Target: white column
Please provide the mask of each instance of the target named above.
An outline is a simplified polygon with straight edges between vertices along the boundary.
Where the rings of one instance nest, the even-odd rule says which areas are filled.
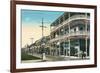
[[[66,46],[67,44],[66,51],[66,56],[68,56],[68,39],[67,41],[66,39],[67,43]]]
[[[60,55],[60,40],[58,44],[59,44],[59,57]]]
[[[58,50],[57,45],[57,41],[56,43],[56,56],[58,56],[58,53],[57,48]]]
[[[86,44],[86,58],[87,56],[87,37],[85,38]]]
[[[50,54],[52,57],[52,52],[51,49],[52,51],[52,46],[51,45],[53,44],[50,44]]]
[[[69,57],[70,55],[70,37],[69,39]],[[70,24],[68,22],[69,30],[69,37],[70,35]],[[68,16],[69,18],[69,22],[70,20],[70,12]]]
[[[63,53],[65,56],[65,40],[63,43]]]
[[[69,40],[69,57],[70,55],[70,38]]]
[[[81,57],[79,56],[80,54],[80,40],[78,40],[79,45],[78,48],[78,57]]]
[[[58,56],[58,52],[56,47],[56,56]]]
[[[50,54],[52,57],[52,46],[50,50]]]
[[[63,55],[65,55],[65,39],[63,42]],[[63,35],[61,36],[64,36],[65,30],[64,32],[64,27],[63,25],[62,30]]]
[[[59,48],[60,50],[59,45],[60,45],[58,40],[57,45],[58,46],[57,51],[58,55],[60,55],[60,51]]]
[[[67,46],[65,49],[66,53],[65,54],[67,57]],[[65,45],[66,39],[64,42],[65,46],[66,44]]]
[[[86,42],[85,47],[86,45],[86,58],[87,56],[87,36],[86,36],[85,40]],[[87,20],[85,23],[85,29],[87,35],[87,22]],[[87,19],[87,12],[85,15]]]
[[[60,55],[60,40],[58,41],[59,43],[59,57]],[[61,36],[60,33],[60,28],[58,29],[59,33],[59,38]]]

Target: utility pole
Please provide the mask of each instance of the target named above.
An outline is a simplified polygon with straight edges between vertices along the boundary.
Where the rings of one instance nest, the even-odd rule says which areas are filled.
[[[44,37],[44,28],[46,28],[46,26],[44,26],[43,17],[42,20],[42,25],[40,26],[42,29],[42,37]]]
[[[41,45],[43,50],[42,57],[43,60],[46,60],[45,52],[44,51],[44,46],[43,48],[44,44],[43,38],[44,36],[44,28],[46,28],[46,26],[44,26],[44,22],[42,17],[42,25],[40,26],[42,29],[42,45]]]

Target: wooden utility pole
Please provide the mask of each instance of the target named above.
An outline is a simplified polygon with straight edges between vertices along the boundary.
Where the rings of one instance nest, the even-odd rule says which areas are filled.
[[[46,58],[43,45],[44,43],[43,39],[44,35],[44,28],[46,28],[46,26],[44,26],[43,17],[42,19],[42,25],[40,26],[42,29],[42,45],[41,45],[43,50],[42,57],[43,60],[46,60]]]
[[[44,26],[44,22],[42,17],[42,25],[40,26],[42,29],[42,39],[44,36],[44,28],[46,28],[46,26]]]

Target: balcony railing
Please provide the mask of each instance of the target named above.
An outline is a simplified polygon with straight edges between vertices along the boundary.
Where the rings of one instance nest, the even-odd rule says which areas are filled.
[[[77,36],[77,37],[80,36],[84,36],[84,35],[88,37],[90,36],[90,32],[88,31],[78,31],[76,32],[70,32],[69,34],[59,35],[59,36],[54,38],[49,41],[52,42],[60,40],[64,40],[63,39],[65,40],[67,38]]]
[[[65,25],[68,25],[68,23],[74,20],[81,19],[85,19],[89,20],[90,18],[88,15],[87,17],[84,15],[75,15],[73,16],[72,16],[66,20],[62,22],[63,23],[56,25],[58,26],[53,26],[55,27],[51,29],[51,32],[55,31]]]
[[[83,35],[89,35],[91,33],[88,31],[78,31],[76,32],[70,32],[70,34],[68,35],[72,36]]]

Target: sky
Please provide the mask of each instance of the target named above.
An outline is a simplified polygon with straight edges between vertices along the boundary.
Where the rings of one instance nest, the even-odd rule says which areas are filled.
[[[33,42],[34,42],[42,37],[42,28],[40,27],[42,24],[42,18],[43,20],[44,26],[48,27],[46,28],[44,28],[44,36],[46,36],[50,34],[50,24],[54,21],[65,12],[55,11],[45,11],[41,10],[43,11],[35,10],[28,10],[22,9],[21,12],[21,17],[22,31],[22,38],[21,36],[22,42],[22,47],[23,47],[28,44],[31,44],[32,42],[31,38],[33,38]]]

